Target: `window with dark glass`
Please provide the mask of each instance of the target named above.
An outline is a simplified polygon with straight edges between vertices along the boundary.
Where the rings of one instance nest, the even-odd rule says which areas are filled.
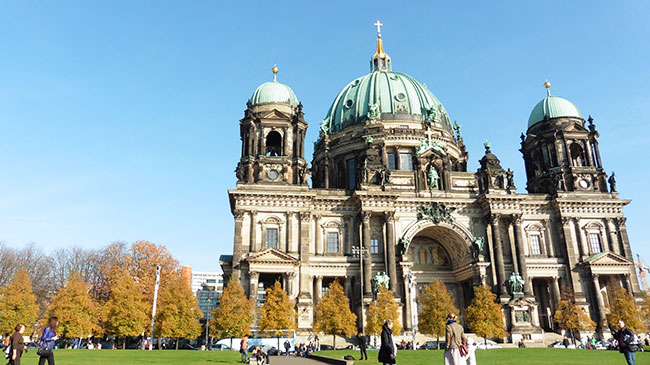
[[[339,251],[339,236],[338,232],[328,232],[327,235],[327,249],[328,253],[338,253]]]
[[[272,248],[277,249],[278,243],[278,229],[276,228],[267,228],[266,231],[266,248]]]
[[[371,239],[370,244],[370,253],[373,254],[378,254],[379,252],[379,241],[376,239]]]
[[[412,155],[409,153],[401,153],[399,154],[400,160],[400,170],[412,171],[413,170],[413,166]]]
[[[347,170],[347,189],[352,190],[356,189],[356,177],[355,164],[355,160],[353,157],[352,159],[348,159],[346,162]]]
[[[539,235],[535,234],[529,236],[530,240],[530,244],[531,252],[532,255],[541,255],[541,239]]]
[[[387,166],[389,170],[395,170],[396,168],[395,154],[392,152],[388,152],[387,155]]]
[[[600,234],[596,233],[589,233],[589,237],[590,247],[592,253],[598,253],[602,252],[602,247]]]

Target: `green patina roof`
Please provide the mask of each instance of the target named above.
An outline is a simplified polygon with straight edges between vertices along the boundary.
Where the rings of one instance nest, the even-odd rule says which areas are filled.
[[[410,76],[403,73],[376,70],[368,74],[356,79],[349,83],[336,97],[323,123],[329,133],[337,132],[349,126],[364,123],[367,119],[373,105],[377,107],[379,112],[386,113],[419,116],[419,120],[431,119],[441,123],[447,130],[452,131],[447,112],[440,102],[427,87]]]
[[[266,103],[285,103],[294,106],[298,106],[298,100],[290,87],[276,81],[270,81],[262,84],[258,87],[250,98],[250,102],[254,105]]]
[[[535,124],[542,121],[546,118],[571,117],[582,118],[579,109],[569,100],[559,97],[550,95],[546,97],[535,106],[531,112],[529,119],[528,126],[529,128]]]

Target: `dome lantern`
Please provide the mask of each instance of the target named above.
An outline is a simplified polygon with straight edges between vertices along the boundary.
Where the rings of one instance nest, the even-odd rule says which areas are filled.
[[[261,84],[254,92],[250,99],[251,104],[255,105],[267,103],[271,103],[288,104],[294,107],[298,106],[299,102],[293,91],[289,86],[277,81],[278,68],[275,64],[272,69],[273,77],[273,81]]]
[[[383,24],[378,20],[374,24],[377,28],[377,44],[376,53],[372,56],[371,63],[371,72],[380,71],[387,72],[391,72],[391,60],[389,56],[384,52],[383,46],[383,42],[381,36],[381,27]]]

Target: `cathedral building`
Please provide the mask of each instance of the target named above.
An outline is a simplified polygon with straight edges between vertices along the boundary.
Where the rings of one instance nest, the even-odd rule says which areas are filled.
[[[237,187],[228,192],[235,225],[233,254],[222,256],[221,265],[228,280],[238,280],[252,299],[264,302],[264,290],[279,280],[296,305],[299,332],[308,333],[312,328],[314,308],[335,279],[341,283],[360,322],[374,296],[373,281],[385,278],[400,306],[403,328],[409,334],[417,324],[417,296],[433,279],[444,282],[462,313],[471,302],[475,285],[490,285],[502,305],[510,340],[537,339],[546,331],[558,330],[552,316],[563,292],[569,292],[597,324],[599,333],[608,332],[605,319],[614,289],[623,286],[640,301],[641,294],[636,277],[622,208],[631,201],[619,199],[613,174],[609,179],[601,162],[598,142],[599,134],[591,117],[585,119],[573,102],[550,94],[550,82],[545,84],[547,94],[530,112],[526,133],[521,135],[521,149],[526,169],[527,195],[516,189],[511,169],[504,169],[487,142],[477,171],[468,171],[468,155],[459,124],[453,122],[443,105],[424,84],[404,73],[392,71],[391,58],[384,51],[379,25],[375,52],[370,61],[370,73],[353,80],[337,94],[325,119],[317,127],[320,131],[310,166],[304,156],[306,128],[302,105],[290,87],[277,81],[275,66],[273,80],[259,85],[248,102],[240,123],[241,157],[236,167]]]

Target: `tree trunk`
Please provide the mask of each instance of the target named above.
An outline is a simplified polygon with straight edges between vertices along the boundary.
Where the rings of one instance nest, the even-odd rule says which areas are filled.
[[[488,338],[484,337],[485,347],[487,351],[487,339]]]
[[[175,349],[178,350],[179,343],[179,339],[177,336],[176,340],[176,344]]]
[[[158,337],[157,349],[159,349],[160,351],[161,347],[161,337]]]
[[[335,351],[336,349],[336,343],[335,345],[336,339],[336,334],[334,334],[333,337],[333,347]]]
[[[437,337],[437,349],[439,350],[440,349],[439,336],[437,335],[436,339]]]
[[[233,339],[234,338],[230,337],[230,348],[232,351],[233,347]]]
[[[127,337],[124,337],[123,342],[122,348],[123,350],[127,347],[126,346]]]

